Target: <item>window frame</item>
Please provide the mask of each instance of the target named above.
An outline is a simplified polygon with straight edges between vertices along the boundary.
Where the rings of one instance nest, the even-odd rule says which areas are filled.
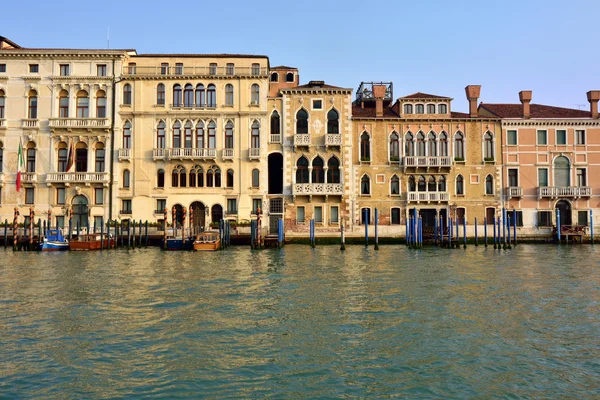
[[[576,129],[574,135],[575,133],[575,145],[583,146],[586,145],[586,130],[584,129]],[[581,138],[579,134],[579,133],[581,133]]]
[[[299,224],[304,224],[306,220],[305,206],[297,206],[296,209],[296,223]],[[301,210],[302,217],[301,219],[299,218],[300,212]]]
[[[547,146],[548,144],[548,134],[547,130],[536,130],[536,145],[539,146]],[[540,143],[540,134],[543,133],[544,133],[544,143]]]
[[[555,129],[555,145],[560,146],[564,146],[568,145],[568,133],[566,129]],[[559,132],[564,132],[564,143],[559,143]]]
[[[518,146],[518,130],[514,129],[515,130],[511,129],[512,130],[507,130],[507,146]],[[510,133],[513,132],[514,132],[514,143],[510,143]]]

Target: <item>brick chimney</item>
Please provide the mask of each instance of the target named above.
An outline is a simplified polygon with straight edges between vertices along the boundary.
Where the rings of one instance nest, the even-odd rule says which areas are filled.
[[[587,94],[587,98],[590,103],[590,110],[592,119],[597,119],[599,118],[599,114],[598,105],[600,98],[600,90],[596,90],[594,91],[588,91]]]
[[[532,97],[532,91],[528,90],[524,90],[524,91],[519,92],[519,97],[522,104],[522,117],[528,120],[531,116],[530,108],[530,104]]]
[[[479,96],[480,98],[480,93],[481,85],[469,85],[465,87],[466,96],[469,103],[469,111],[470,117],[478,117],[477,105]]]
[[[383,115],[383,101],[385,96],[386,90],[386,86],[384,85],[373,85],[373,97],[375,98],[376,102],[376,117],[382,117]]]

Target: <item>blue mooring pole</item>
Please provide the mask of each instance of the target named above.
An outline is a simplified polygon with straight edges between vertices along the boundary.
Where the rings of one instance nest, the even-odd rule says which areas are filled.
[[[443,232],[444,234],[443,224],[444,220],[442,216],[440,214],[439,221],[439,230],[440,246],[443,246]]]
[[[467,243],[466,226],[466,218],[467,217],[463,218],[463,248],[466,248]]]
[[[367,217],[368,215],[368,209],[365,208],[364,211],[364,218],[363,218],[365,229],[365,247],[368,247],[368,226],[369,222]]]
[[[487,227],[487,219],[485,216],[483,221],[484,231],[484,245],[486,248],[488,244]]]
[[[516,246],[517,244],[517,224],[516,215],[517,217],[516,209],[513,214],[513,245]]]
[[[501,234],[504,249],[506,249],[506,226],[507,212],[505,208],[503,208],[502,211],[502,236]]]
[[[496,249],[496,218],[493,218],[493,237],[494,249]]]
[[[589,218],[589,222],[591,238],[591,244],[594,244],[594,223],[593,216],[593,212],[590,208]]]
[[[478,247],[478,230],[477,217],[475,217],[474,220],[474,226],[475,232],[474,230],[475,236],[475,246]]]
[[[438,242],[438,222],[436,217],[434,220],[434,242],[437,246]]]
[[[560,245],[561,241],[561,226],[560,215],[560,211],[557,207],[556,212],[557,228],[558,242]]]
[[[507,231],[508,245],[508,249],[511,249],[511,219],[509,216],[507,219]]]
[[[375,208],[375,218],[374,222],[375,236],[375,243],[374,248],[375,250],[379,250],[378,239],[378,210],[379,209]]]
[[[448,220],[448,248],[452,248],[452,218],[449,217]]]

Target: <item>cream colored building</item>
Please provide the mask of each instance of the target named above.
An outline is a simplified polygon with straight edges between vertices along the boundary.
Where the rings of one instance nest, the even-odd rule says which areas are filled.
[[[29,215],[29,208],[33,207],[36,214],[35,219],[46,219],[49,209],[52,213],[52,224],[67,225],[69,212],[73,213],[73,226],[98,225],[110,218],[111,156],[111,131],[120,122],[113,117],[114,83],[120,74],[123,60],[135,52],[131,50],[92,50],[24,48],[5,38],[0,37],[0,166],[0,219],[12,221],[14,207],[18,208],[22,216]],[[21,191],[16,191],[17,162],[19,142],[23,144],[25,163]],[[72,146],[73,164],[69,171],[69,150]]]

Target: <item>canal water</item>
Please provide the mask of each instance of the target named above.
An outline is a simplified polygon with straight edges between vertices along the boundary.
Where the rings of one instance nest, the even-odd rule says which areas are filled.
[[[404,246],[383,246],[380,251],[350,245],[344,253],[336,246],[316,247],[291,245],[281,249],[254,251],[238,247],[215,253],[163,252],[155,248],[145,249],[48,254],[0,252],[0,398],[202,398],[306,398],[363,397],[454,398],[478,397],[588,398],[600,396],[600,246],[519,245],[515,250],[499,251],[488,248],[407,250]]]

